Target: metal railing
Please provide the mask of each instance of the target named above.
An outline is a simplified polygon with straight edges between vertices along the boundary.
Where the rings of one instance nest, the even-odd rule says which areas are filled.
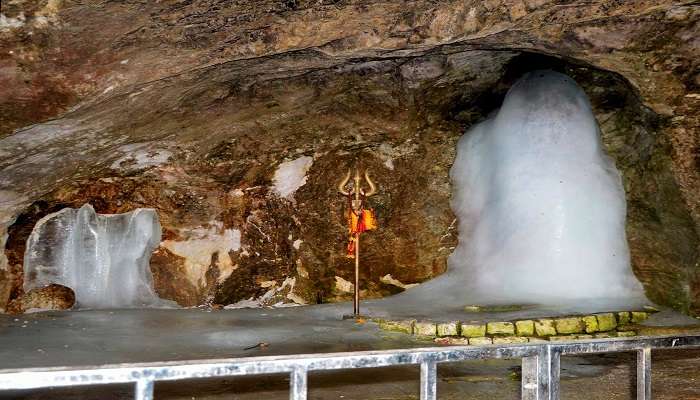
[[[521,387],[523,400],[559,400],[560,357],[564,355],[637,351],[637,400],[651,400],[651,349],[700,347],[700,336],[673,336],[606,339],[596,339],[584,341],[539,343],[504,345],[437,347],[413,349],[239,358],[197,361],[121,364],[74,368],[65,367],[37,369],[0,370],[0,390],[35,389],[52,387],[122,383],[135,383],[135,400],[153,400],[154,383],[158,381],[170,381],[188,379],[281,373],[290,373],[290,400],[307,400],[307,377],[309,371],[383,367],[398,365],[420,365],[420,398],[424,400],[435,400],[437,385],[437,364],[469,360],[522,358],[522,376]]]

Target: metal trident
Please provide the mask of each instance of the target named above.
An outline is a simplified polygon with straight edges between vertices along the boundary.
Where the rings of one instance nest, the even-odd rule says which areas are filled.
[[[363,177],[360,173],[360,169],[356,167],[351,191],[344,189],[351,177],[351,170],[349,170],[338,186],[338,191],[345,196],[353,196],[354,198],[351,202],[351,207],[355,213],[362,211],[362,197],[369,197],[377,193],[376,186],[370,178],[367,170],[365,170],[364,179],[369,186],[369,190],[365,191],[361,186]],[[360,246],[360,232],[356,232],[353,237],[354,245],[355,266],[354,281],[354,292],[353,313],[356,317],[359,316],[359,268]]]

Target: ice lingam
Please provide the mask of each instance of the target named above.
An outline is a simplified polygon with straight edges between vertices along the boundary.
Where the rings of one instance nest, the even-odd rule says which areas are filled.
[[[149,306],[164,306],[171,303],[158,298],[153,289],[149,261],[152,251],[160,243],[161,229],[155,209],[137,209],[129,213],[109,215],[97,214],[91,206],[87,204],[78,209],[66,208],[56,213],[48,215],[38,222],[27,241],[27,248],[24,259],[25,291],[55,283],[70,287],[76,294],[76,308],[115,308]]]
[[[450,172],[453,185],[452,207],[459,220],[459,244],[450,257],[448,273],[385,302],[375,302],[371,308],[382,313],[395,314],[412,310],[433,313],[463,307],[468,304],[536,304],[555,307],[580,305],[591,308],[611,309],[648,303],[641,286],[632,272],[625,232],[626,201],[619,173],[603,149],[598,126],[585,93],[571,78],[553,71],[535,71],[525,75],[509,90],[500,109],[489,118],[470,129],[459,141],[456,160]]]

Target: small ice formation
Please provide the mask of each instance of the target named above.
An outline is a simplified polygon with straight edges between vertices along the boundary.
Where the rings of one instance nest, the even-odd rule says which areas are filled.
[[[586,95],[570,77],[551,71],[535,71],[525,75],[509,90],[501,109],[485,121],[475,126],[460,139],[456,159],[451,171],[453,186],[452,207],[459,219],[459,245],[450,257],[448,273],[375,306],[390,310],[411,307],[463,307],[468,304],[536,303],[541,305],[596,304],[603,309],[613,305],[647,303],[641,286],[632,273],[625,231],[626,202],[619,172],[603,149],[597,124]]]
[[[208,225],[185,231],[179,233],[186,238],[182,240],[164,240],[161,245],[176,255],[184,258],[188,279],[196,286],[203,287],[206,283],[206,274],[212,262],[213,257],[216,253],[217,266],[219,273],[217,280],[220,283],[231,275],[236,267],[229,253],[241,250],[241,231],[237,229],[224,229],[222,221],[211,221]]]
[[[304,156],[293,160],[285,162],[280,164],[275,173],[273,179],[273,190],[281,197],[289,199],[292,199],[295,192],[307,182],[307,174],[313,163],[313,158],[309,156]]]
[[[76,294],[76,308],[121,308],[151,306],[167,306],[172,304],[158,298],[152,287],[152,276],[148,266],[152,251],[160,243],[161,229],[157,214],[154,209],[137,209],[128,213],[109,215],[98,214],[87,204],[78,209],[66,208],[43,218],[37,223],[28,239],[24,259],[25,291],[55,283],[70,287]]]

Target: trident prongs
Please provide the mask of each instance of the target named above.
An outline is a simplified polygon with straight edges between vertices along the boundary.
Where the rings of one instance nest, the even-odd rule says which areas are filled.
[[[355,171],[355,175],[353,178],[353,187],[350,191],[345,188],[352,176],[352,172],[350,169],[338,185],[338,192],[346,196],[355,196],[358,201],[360,196],[369,197],[375,195],[377,191],[375,183],[371,179],[369,175],[369,171],[365,169],[364,175],[364,179],[369,187],[368,192],[361,188],[362,175],[361,177],[359,168],[358,167]]]
[[[377,193],[376,187],[372,180],[370,179],[369,175],[368,170],[365,170],[365,172],[364,177],[370,188],[368,192],[364,193],[365,197],[369,197]]]
[[[351,175],[351,170],[349,170],[344,178],[340,183],[338,187],[338,191],[342,194],[346,196],[348,196],[352,194],[344,188],[350,179]]]

